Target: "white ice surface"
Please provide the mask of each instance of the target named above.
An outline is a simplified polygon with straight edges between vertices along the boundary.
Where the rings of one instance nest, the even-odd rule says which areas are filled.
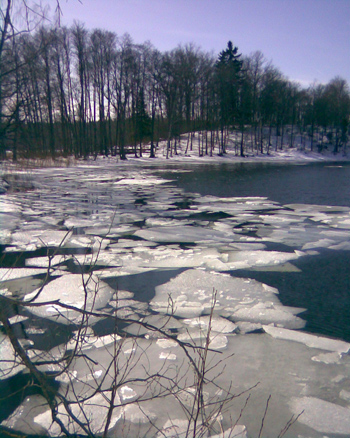
[[[82,320],[83,316],[79,310],[83,310],[84,308],[88,311],[96,310],[105,307],[114,294],[114,290],[109,287],[106,283],[94,276],[83,275],[75,274],[67,274],[52,281],[46,285],[35,300],[35,304],[49,302],[51,304],[44,304],[41,306],[29,308],[31,312],[39,316],[55,320],[65,324],[77,323]],[[40,290],[36,290],[32,293],[24,297],[26,301],[32,300]],[[72,306],[74,309],[68,309],[59,305],[60,303],[65,305]]]
[[[12,234],[11,245],[17,246],[20,249],[28,250],[31,249],[33,250],[41,247],[50,246],[58,246],[68,241],[71,235],[72,234],[66,231],[52,230],[33,230],[25,232],[17,231]]]
[[[0,364],[0,380],[6,379],[13,376],[26,368],[23,364],[21,360],[15,352],[14,348],[12,346],[10,339],[6,335],[0,334],[0,353],[1,357]]]
[[[199,269],[195,270],[188,270],[180,274],[168,282],[156,288],[156,295],[149,303],[156,312],[172,314],[181,318],[195,318],[203,314],[209,314],[213,301],[213,297],[216,290],[216,299],[214,309],[214,313],[236,321],[243,321],[257,323],[274,323],[293,328],[299,328],[305,325],[302,320],[294,315],[300,313],[303,309],[296,310],[281,306],[277,297],[278,291],[273,288],[254,280],[232,277],[226,274],[219,274]]]
[[[274,324],[274,325],[291,329],[299,329],[305,327],[305,321],[289,312],[288,309],[281,305],[275,305],[271,303],[259,303],[251,307],[238,309],[231,315],[231,319],[235,321],[244,321],[253,323],[268,324]]]
[[[321,433],[328,434],[340,434],[348,436],[350,435],[350,408],[341,406],[315,397],[304,397],[298,398],[296,397],[291,399],[290,406],[294,415],[298,415],[301,414],[297,421]]]
[[[30,277],[34,275],[43,274],[47,272],[47,270],[46,269],[38,268],[0,268],[0,281],[4,281],[21,278]]]
[[[49,257],[40,257],[30,258],[26,259],[25,264],[26,266],[47,267],[51,266],[52,267],[62,263],[66,261],[67,260],[71,259],[71,256],[63,255],[57,255],[53,257],[52,256],[49,260]]]
[[[206,228],[197,228],[189,226],[167,226],[165,227],[158,227],[146,228],[136,232],[135,235],[144,239],[154,242],[163,242],[196,243],[207,242],[205,243],[213,242],[217,243],[224,242],[231,242],[230,235]]]
[[[69,405],[76,418],[86,425],[88,424],[90,429],[93,434],[103,433],[106,422],[110,406],[109,402],[111,395],[110,391],[103,394],[97,394],[82,403]],[[57,423],[52,423],[52,416],[51,411],[49,408],[48,410],[34,418],[34,422],[47,429],[49,436],[61,436],[61,429]],[[83,429],[75,422],[70,421],[69,417],[63,404],[59,404],[57,415],[71,434],[78,433],[82,433]],[[123,413],[121,408],[115,408],[113,411],[109,429],[115,426],[116,422],[122,418]],[[118,404],[118,395],[115,400],[115,404]]]
[[[286,340],[302,343],[311,348],[315,348],[323,350],[330,351],[338,353],[348,353],[350,349],[350,343],[345,342],[340,340],[334,339],[313,335],[308,333],[290,330],[283,328],[268,326],[263,326],[265,332],[271,336],[277,339],[281,339]]]

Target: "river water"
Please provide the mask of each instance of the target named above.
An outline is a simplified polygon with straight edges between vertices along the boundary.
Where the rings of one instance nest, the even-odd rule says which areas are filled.
[[[105,161],[64,169],[39,169],[25,176],[31,190],[11,192],[0,197],[1,288],[3,295],[0,305],[8,305],[6,296],[31,297],[46,276],[48,254],[51,258],[52,276],[42,292],[44,301],[54,299],[69,305],[82,305],[84,292],[80,285],[82,271],[92,269],[101,283],[97,301],[104,314],[103,318],[86,322],[91,344],[87,348],[94,362],[93,370],[83,355],[54,384],[57,391],[67,388],[66,396],[75,402],[81,383],[88,381],[92,392],[105,378],[102,369],[114,368],[104,362],[114,357],[113,344],[103,344],[102,337],[122,333],[127,344],[137,333],[142,351],[148,351],[131,368],[138,379],[146,369],[171,370],[171,363],[186,371],[191,369],[175,346],[164,346],[151,336],[144,336],[131,324],[122,322],[127,316],[153,324],[163,324],[165,314],[169,313],[169,295],[175,304],[171,330],[172,336],[199,336],[212,300],[213,287],[218,289],[219,303],[215,310],[214,349],[222,350],[228,357],[227,367],[218,377],[221,388],[233,387],[238,394],[261,382],[240,422],[247,426],[249,438],[258,436],[267,396],[271,393],[270,418],[261,437],[277,436],[293,414],[307,413],[286,437],[350,436],[347,405],[350,394],[350,361],[346,344],[326,339],[326,344],[310,345],[309,338],[291,342],[292,333],[311,332],[350,342],[350,165],[346,163],[327,163],[295,165],[270,163],[200,164],[171,164],[146,166]],[[0,420],[3,426],[35,435],[58,435],[43,401],[28,385],[28,376],[12,353],[6,337],[1,337],[0,388],[6,398],[0,404]],[[70,350],[79,322],[79,313],[45,304],[24,309],[8,307],[15,332],[35,362],[43,351],[54,357]],[[183,414],[175,400],[160,403],[149,398],[144,406],[158,416],[157,429],[165,431],[168,418],[184,421]],[[138,436],[137,421],[126,409],[118,407],[127,420],[131,432],[125,432],[123,422],[117,422],[114,432],[122,436]],[[221,425],[226,430],[232,421],[231,415],[239,418],[243,402],[239,399]],[[105,414],[105,406],[97,406],[93,425]],[[285,330],[287,338],[277,337],[278,328]],[[134,386],[136,396],[142,398],[143,390]],[[154,437],[156,432],[150,428],[145,436]],[[17,366],[6,370],[6,360]],[[79,341],[84,349],[86,340],[83,336]],[[121,291],[120,301],[115,298],[116,291]],[[115,323],[117,311],[121,322]],[[94,299],[86,305],[96,305]],[[212,388],[214,397],[218,388]]]
[[[202,165],[187,167],[184,172],[161,173],[166,178],[171,179],[188,194],[192,192],[220,197],[240,197],[261,196],[284,205],[289,204],[301,204],[350,207],[350,163],[337,162],[296,165],[265,163],[249,163],[214,165]],[[294,262],[301,272],[259,272],[236,270],[234,275],[251,277],[277,288],[280,293],[279,297],[284,305],[304,307],[308,310],[302,316],[308,321],[305,330],[350,341],[350,251],[334,251],[318,247],[319,254],[300,258]],[[283,245],[273,246],[282,250],[289,250]]]

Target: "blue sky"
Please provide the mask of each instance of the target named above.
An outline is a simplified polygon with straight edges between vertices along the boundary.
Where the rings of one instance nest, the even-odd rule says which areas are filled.
[[[76,20],[85,24],[87,29],[102,28],[114,31],[120,36],[127,32],[137,44],[148,40],[158,49],[162,51],[171,50],[178,45],[192,42],[206,51],[218,54],[230,40],[238,47],[240,52],[246,54],[259,50],[290,79],[306,85],[316,80],[324,84],[337,75],[345,78],[350,85],[350,0],[80,0],[61,0],[62,15],[61,24],[70,25]]]

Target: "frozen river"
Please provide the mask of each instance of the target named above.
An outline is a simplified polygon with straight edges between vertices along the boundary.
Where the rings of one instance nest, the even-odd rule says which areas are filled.
[[[179,186],[187,192],[196,192],[201,194],[227,197],[234,196],[262,196],[277,202],[282,205],[300,203],[311,205],[350,207],[350,166],[346,163],[320,163],[304,165],[245,163],[235,165],[209,166],[197,166],[190,172],[180,172],[176,174],[162,174],[167,178],[173,178]],[[306,330],[340,338],[350,341],[350,254],[349,250],[343,251],[339,248],[336,252],[328,249],[327,240],[324,245],[319,244],[318,253],[295,260],[294,265],[301,269],[296,273],[263,271],[255,272],[235,271],[241,276],[248,276],[276,287],[280,293],[279,299],[286,305],[308,308],[302,317],[307,320]],[[274,242],[268,241],[264,243],[270,248],[278,248],[283,251],[290,251],[290,247]],[[295,249],[299,245],[290,245]],[[254,228],[254,222],[249,225]]]
[[[120,379],[120,370],[112,376],[109,364],[118,346],[120,367],[130,367],[131,381],[124,380],[119,384],[109,431],[110,436],[186,436],[186,423],[194,392],[186,356],[174,339],[197,344],[204,341],[210,321],[210,349],[210,364],[219,361],[211,382],[204,389],[208,411],[224,397],[217,388],[224,388],[242,396],[232,399],[222,411],[211,414],[210,436],[215,436],[226,430],[238,437],[277,437],[291,418],[297,420],[283,436],[292,437],[350,436],[350,341],[349,316],[350,290],[348,269],[350,258],[350,166],[343,164],[294,165],[256,164],[146,167],[102,161],[64,169],[40,169],[20,176],[33,185],[33,190],[8,193],[0,196],[1,292],[13,329],[31,360],[45,373],[63,372],[54,379],[58,396],[63,397],[73,406],[78,422],[69,421],[63,403],[58,406],[58,417],[71,433],[81,433],[86,423],[94,434],[102,433],[108,409],[100,391],[108,398],[112,383]],[[58,436],[60,427],[51,421],[51,412],[42,395],[25,392],[25,401],[10,394],[27,382],[25,369],[14,353],[7,337],[1,334],[0,386],[11,402],[0,405],[2,426],[25,432]],[[160,389],[135,383],[145,374],[154,376],[177,370],[177,393],[167,387],[166,403],[153,395]],[[84,354],[70,363],[68,369],[56,362],[78,344]],[[144,326],[141,331],[138,321],[166,331],[166,338]],[[38,295],[38,291],[47,272],[50,258],[50,281]],[[24,307],[10,305],[14,298],[36,304]],[[86,322],[78,310],[84,308],[95,313]],[[267,399],[270,404],[261,430]],[[81,277],[88,271],[94,272],[92,277]],[[213,290],[217,291],[216,303],[212,302]]]

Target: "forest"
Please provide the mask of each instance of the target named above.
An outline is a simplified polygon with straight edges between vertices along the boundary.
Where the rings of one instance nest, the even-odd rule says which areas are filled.
[[[113,155],[126,160],[127,155],[155,157],[159,140],[167,140],[167,159],[171,149],[176,155],[176,146],[181,134],[188,133],[187,147],[192,148],[194,133],[200,132],[202,144],[200,154],[226,153],[228,134],[236,131],[241,138],[237,153],[244,157],[247,147],[245,139],[249,136],[251,147],[258,153],[268,153],[272,131],[277,135],[276,147],[283,148],[288,131],[288,145],[292,147],[297,132],[307,148],[318,150],[328,147],[335,153],[346,149],[349,133],[350,103],[350,90],[345,78],[336,77],[326,84],[315,83],[308,88],[291,81],[258,51],[244,56],[230,40],[217,57],[192,44],[161,53],[149,42],[136,45],[128,34],[121,36],[102,29],[87,30],[83,24],[76,23],[70,28],[59,26],[40,26],[29,32],[16,32],[4,9],[0,31],[0,160],[10,156],[15,162],[18,158],[74,156],[80,158]]]

